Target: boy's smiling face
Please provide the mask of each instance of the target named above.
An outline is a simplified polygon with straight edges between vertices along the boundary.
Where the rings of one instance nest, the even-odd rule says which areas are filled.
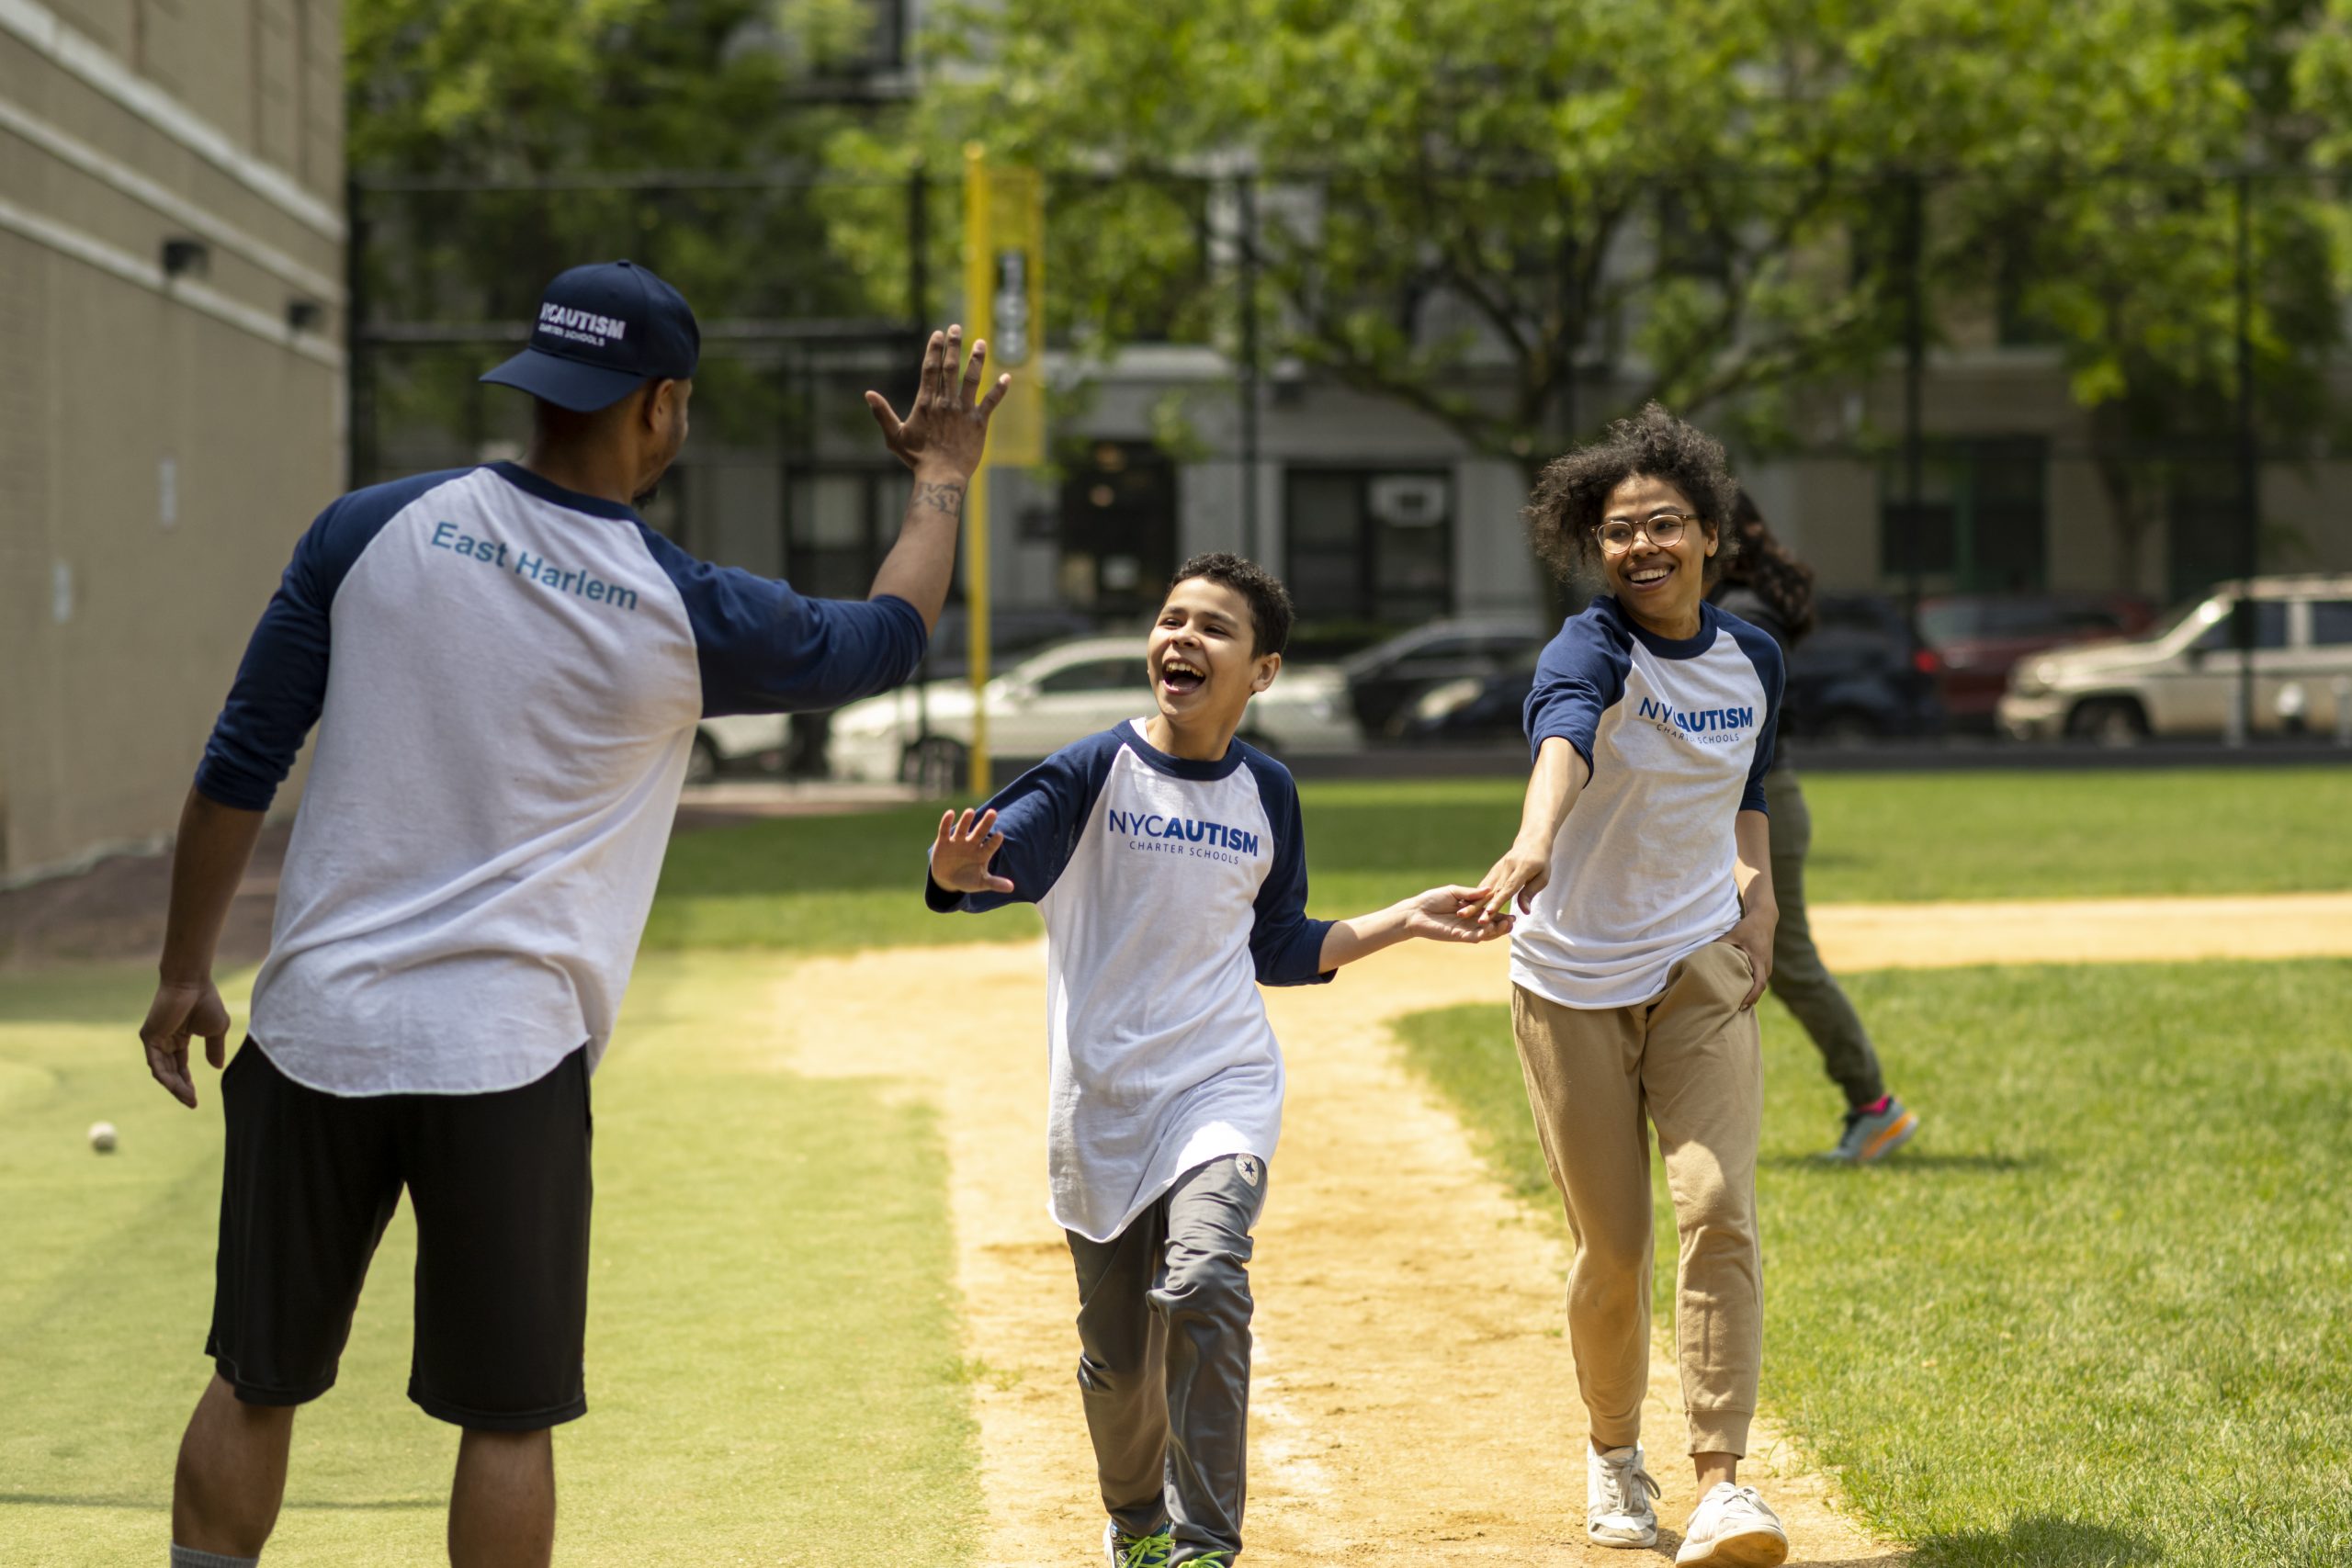
[[[1174,584],[1163,604],[1148,641],[1147,664],[1161,718],[1173,728],[1193,737],[1229,739],[1239,727],[1249,697],[1270,687],[1282,662],[1280,654],[1258,654],[1250,602],[1240,592],[1204,578],[1190,578]]]

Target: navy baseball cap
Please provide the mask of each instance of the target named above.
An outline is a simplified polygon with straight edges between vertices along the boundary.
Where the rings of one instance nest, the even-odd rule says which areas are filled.
[[[611,406],[651,378],[691,378],[698,363],[700,329],[684,297],[650,271],[624,260],[573,267],[556,277],[545,291],[527,348],[480,378],[484,382],[514,387],[562,408],[585,413]]]

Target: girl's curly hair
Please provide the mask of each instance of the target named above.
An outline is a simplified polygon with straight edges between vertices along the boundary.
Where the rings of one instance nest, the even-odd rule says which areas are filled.
[[[1742,488],[1733,509],[1731,533],[1740,548],[1723,576],[1731,583],[1750,588],[1782,623],[1791,645],[1800,641],[1815,627],[1814,598],[1815,572],[1777,539],[1750,495]]]
[[[1570,451],[1544,467],[1524,513],[1536,552],[1563,581],[1600,574],[1600,554],[1596,533],[1610,494],[1627,479],[1642,475],[1669,483],[1686,497],[1719,548],[1708,562],[1703,580],[1711,585],[1739,547],[1736,533],[1728,527],[1739,489],[1721,444],[1651,401],[1635,415],[1612,422],[1603,440]]]

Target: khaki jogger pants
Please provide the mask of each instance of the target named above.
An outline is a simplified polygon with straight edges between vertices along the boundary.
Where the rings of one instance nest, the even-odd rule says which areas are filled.
[[[1516,987],[1512,1020],[1529,1097],[1550,1173],[1564,1200],[1577,1246],[1567,1284],[1568,1333],[1593,1439],[1605,1448],[1636,1441],[1649,1365],[1653,1249],[1648,1122],[1657,1127],[1679,1235],[1675,1337],[1691,1451],[1745,1454],[1761,1361],[1761,1266],[1754,1190],[1763,1091],[1759,1038],[1754,1011],[1739,1008],[1753,977],[1746,953],[1717,942],[1700,948],[1670,969],[1663,994],[1647,1003],[1605,1010],[1573,1010]]]

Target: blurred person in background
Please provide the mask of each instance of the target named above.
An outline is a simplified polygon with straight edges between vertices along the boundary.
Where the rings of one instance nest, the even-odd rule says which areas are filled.
[[[1821,959],[1810,931],[1804,890],[1804,869],[1813,833],[1809,812],[1795,770],[1789,761],[1785,730],[1762,784],[1768,807],[1772,881],[1779,906],[1770,989],[1802,1024],[1821,1056],[1826,1074],[1845,1094],[1849,1105],[1838,1145],[1824,1157],[1865,1165],[1891,1154],[1917,1133],[1919,1118],[1888,1091],[1874,1045],[1851,1003]],[[1742,489],[1733,510],[1732,530],[1737,546],[1709,592],[1711,603],[1772,636],[1785,657],[1814,628],[1813,571],[1776,538],[1750,496]]]

